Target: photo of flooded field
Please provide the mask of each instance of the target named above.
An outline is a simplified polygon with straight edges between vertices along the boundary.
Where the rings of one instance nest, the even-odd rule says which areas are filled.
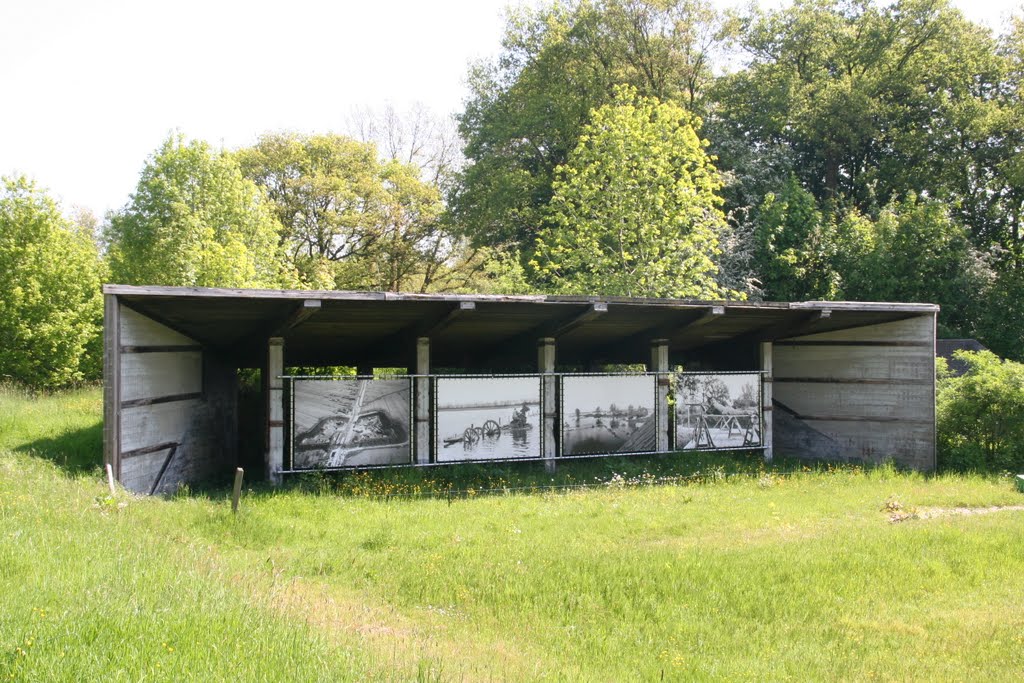
[[[460,378],[435,378],[436,402],[435,454],[437,462],[448,462],[541,457],[540,402],[540,378],[535,377]]]
[[[711,450],[762,446],[760,406],[761,378],[758,373],[737,374],[683,373],[676,376],[673,388],[675,399],[675,446],[677,450]]]
[[[292,469],[336,468],[381,465],[410,464],[412,460],[410,440],[410,380],[337,379],[333,380],[296,380],[293,385],[294,413],[292,448]]]
[[[564,377],[562,383],[562,455],[648,452],[656,450],[655,377],[650,375],[631,376],[596,376]]]

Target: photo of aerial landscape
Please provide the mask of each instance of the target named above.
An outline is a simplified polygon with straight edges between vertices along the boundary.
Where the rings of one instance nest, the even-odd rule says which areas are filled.
[[[406,379],[375,380],[369,379],[339,379],[335,380],[296,380],[293,385],[294,409],[292,461],[292,469],[313,469],[402,464],[411,463],[411,451],[409,435],[410,401],[410,381]]]
[[[436,378],[436,460],[443,462],[541,457],[540,434],[540,381],[538,377],[486,377],[482,378]]]
[[[655,377],[648,375],[630,376],[594,376],[564,377],[562,384],[562,426],[563,430],[562,455],[644,452],[656,450],[655,402]]]
[[[678,450],[708,450],[730,448],[756,447],[761,445],[760,403],[761,379],[758,373],[739,374],[683,373],[676,376],[673,388],[675,399],[675,443]]]

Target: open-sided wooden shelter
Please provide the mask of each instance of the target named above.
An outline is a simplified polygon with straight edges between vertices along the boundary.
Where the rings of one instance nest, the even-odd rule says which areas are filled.
[[[284,469],[286,406],[283,396],[285,368],[299,366],[353,366],[368,374],[375,368],[405,368],[413,377],[412,464],[431,465],[430,372],[452,367],[465,374],[535,373],[543,379],[544,431],[557,432],[555,373],[595,371],[609,364],[644,364],[659,377],[680,364],[685,370],[762,372],[763,451],[800,457],[871,462],[889,458],[902,465],[927,471],[935,467],[935,319],[939,307],[928,304],[833,302],[772,303],[720,302],[612,297],[428,295],[365,292],[244,290],[109,285],[105,287],[105,458],[126,488],[147,493],[171,490],[183,483],[202,484],[234,470],[239,430],[261,430],[267,476],[276,482]],[[239,424],[237,369],[254,368],[261,372],[265,409],[262,424]],[[656,452],[670,450],[668,413],[657,424]],[[553,436],[545,447],[544,458],[555,461],[558,439]]]

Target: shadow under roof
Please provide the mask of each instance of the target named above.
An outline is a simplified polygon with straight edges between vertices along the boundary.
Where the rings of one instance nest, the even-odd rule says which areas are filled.
[[[432,365],[439,367],[496,368],[534,361],[537,338],[556,337],[559,363],[637,363],[646,360],[652,339],[667,339],[673,354],[719,345],[743,345],[935,314],[940,309],[934,304],[851,302],[751,302],[609,297],[531,295],[513,296],[290,290],[268,290],[106,285],[103,294],[116,296],[122,304],[192,338],[234,360],[239,367],[255,367],[263,361],[269,336],[284,337],[287,365],[353,365],[383,367],[410,367],[417,337],[430,337]]]

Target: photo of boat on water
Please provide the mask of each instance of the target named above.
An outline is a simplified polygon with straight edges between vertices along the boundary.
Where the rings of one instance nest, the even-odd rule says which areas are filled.
[[[447,462],[541,457],[540,402],[540,379],[536,377],[483,377],[479,378],[435,378],[436,396],[435,450],[437,462]]]
[[[735,374],[682,373],[675,376],[673,391],[675,398],[675,446],[677,450],[710,450],[762,446],[760,409],[761,379],[759,373]]]
[[[412,462],[409,433],[410,413],[410,379],[375,380],[371,379],[332,379],[328,380],[296,380],[293,384],[294,412],[292,448],[292,469],[337,468],[382,465],[408,464]]]
[[[650,452],[656,450],[655,377],[651,375],[564,377],[562,383],[562,455]]]

